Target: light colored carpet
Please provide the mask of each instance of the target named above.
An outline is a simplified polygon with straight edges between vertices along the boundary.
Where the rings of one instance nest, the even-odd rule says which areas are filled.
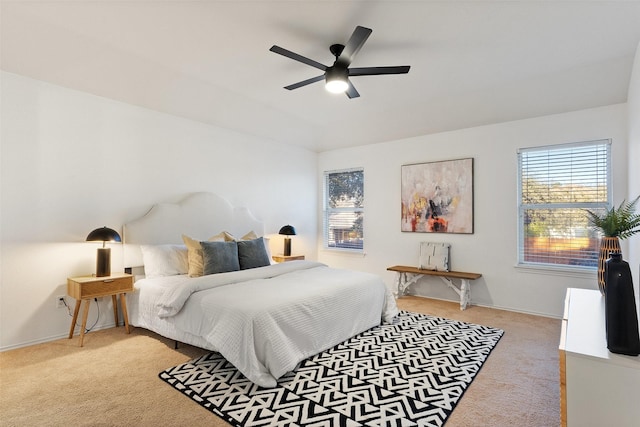
[[[71,340],[65,339],[0,353],[0,426],[168,426],[189,425],[226,426],[226,423],[158,379],[160,371],[206,353],[208,351],[185,345],[174,351],[173,342],[136,327],[128,336],[121,327],[88,333],[83,348],[78,347],[78,336]],[[461,312],[458,304],[416,297],[403,297],[397,301],[401,309],[470,322],[503,329],[505,333],[447,422],[447,426],[531,426],[547,427],[560,425],[559,400],[558,344],[560,331],[560,320],[473,306]]]

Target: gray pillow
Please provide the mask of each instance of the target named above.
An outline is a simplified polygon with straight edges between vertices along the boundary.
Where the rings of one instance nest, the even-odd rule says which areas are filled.
[[[264,241],[262,237],[251,240],[243,240],[237,241],[239,265],[241,270],[267,266],[271,264],[266,250]]]
[[[204,264],[203,273],[204,275],[220,273],[234,271],[238,271],[240,268],[238,260],[238,248],[235,241],[226,242],[222,241],[216,241],[214,242],[206,241],[201,242],[203,253],[203,258]]]

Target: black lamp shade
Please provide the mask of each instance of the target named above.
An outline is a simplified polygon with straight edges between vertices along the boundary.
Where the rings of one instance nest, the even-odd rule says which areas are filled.
[[[103,247],[97,249],[96,272],[96,277],[101,277],[110,276],[110,248],[105,248],[105,242],[121,242],[121,237],[116,231],[106,227],[96,229],[89,233],[85,241],[103,241]]]
[[[288,236],[296,235],[296,232],[294,227],[290,225],[285,225],[280,230],[278,234],[287,236],[288,237],[285,237],[284,244],[284,256],[290,256],[291,254],[291,240]]]
[[[284,225],[280,230],[278,234],[283,235],[296,235],[296,232],[294,227],[290,225]]]
[[[95,229],[87,235],[86,241],[99,241],[108,242],[106,241],[115,242],[121,242],[121,237],[116,231],[105,226],[105,227]]]

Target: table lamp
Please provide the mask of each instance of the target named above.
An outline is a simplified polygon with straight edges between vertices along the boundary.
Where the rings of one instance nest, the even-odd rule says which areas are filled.
[[[278,234],[286,236],[284,242],[284,256],[290,256],[291,254],[291,239],[287,236],[296,235],[296,232],[294,227],[290,225],[285,225],[280,229]]]
[[[103,277],[111,275],[110,267],[111,265],[110,258],[110,248],[106,248],[106,242],[121,242],[121,237],[116,231],[105,226],[105,227],[95,229],[87,236],[86,241],[103,241],[103,247],[97,249],[96,277]]]

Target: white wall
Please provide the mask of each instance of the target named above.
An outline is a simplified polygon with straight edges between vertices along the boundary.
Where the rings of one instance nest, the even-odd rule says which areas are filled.
[[[628,95],[628,122],[629,126],[628,149],[628,189],[627,200],[632,200],[640,194],[640,44],[639,42],[635,57]],[[628,255],[624,257],[629,263],[632,271],[636,300],[640,302],[640,233],[628,239],[629,243],[629,248]],[[640,205],[636,211],[640,214]]]
[[[0,75],[2,99],[0,222],[0,350],[63,336],[69,332],[70,319],[65,310],[55,308],[55,297],[66,293],[66,277],[94,273],[97,244],[83,241],[92,229],[105,225],[120,231],[123,223],[144,214],[155,202],[177,200],[190,192],[207,191],[218,193],[236,205],[249,207],[256,217],[265,221],[267,234],[275,234],[283,224],[292,223],[298,232],[294,244],[297,251],[315,259],[317,229],[316,153],[121,103],[4,72]],[[109,298],[101,302],[99,327],[113,325]],[[112,271],[120,271],[123,267],[121,245],[112,245]],[[282,239],[276,235],[272,239],[272,253],[282,252]],[[95,321],[97,312],[92,305],[89,324]]]
[[[325,152],[319,155],[318,184],[321,190],[323,171],[357,167],[365,167],[365,256],[356,256],[322,249],[321,222],[319,217],[319,260],[336,267],[353,268],[380,274],[391,287],[396,276],[385,268],[394,265],[417,265],[420,241],[441,241],[452,243],[451,269],[482,273],[483,277],[472,284],[472,303],[552,316],[561,316],[565,292],[568,287],[597,289],[596,274],[563,274],[514,267],[517,261],[517,148],[608,138],[612,139],[614,201],[619,201],[627,196],[627,112],[626,103],[607,107],[473,128],[362,147]],[[469,157],[474,159],[474,205],[475,233],[470,235],[409,233],[400,232],[400,165]],[[457,301],[457,295],[436,278],[421,281],[415,289],[418,294]]]

